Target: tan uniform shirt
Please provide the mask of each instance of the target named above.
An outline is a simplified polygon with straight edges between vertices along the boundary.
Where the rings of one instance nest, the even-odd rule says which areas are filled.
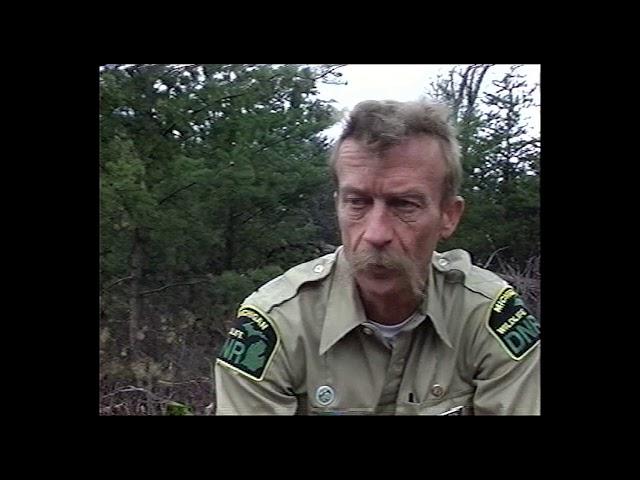
[[[460,414],[491,415],[540,414],[539,364],[539,324],[504,280],[492,273],[471,265],[469,254],[462,250],[433,254],[426,297],[416,313],[390,344],[368,321],[341,246],[336,252],[297,266],[262,287],[247,298],[239,311],[239,317],[220,353],[216,366],[217,414],[359,414],[424,415]]]

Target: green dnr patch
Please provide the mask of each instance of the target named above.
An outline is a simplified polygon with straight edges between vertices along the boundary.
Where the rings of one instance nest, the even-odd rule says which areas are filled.
[[[488,329],[512,358],[519,361],[539,343],[540,331],[540,325],[536,318],[530,313],[514,289],[506,286],[500,293],[492,305],[487,324]]]
[[[227,339],[224,344],[218,357],[218,362],[256,381],[261,381],[264,377],[265,372],[272,359],[279,342],[279,338],[270,318],[254,307],[241,307],[238,312],[238,316],[229,331]]]

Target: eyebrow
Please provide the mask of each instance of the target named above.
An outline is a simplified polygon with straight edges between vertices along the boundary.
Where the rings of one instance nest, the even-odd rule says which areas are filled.
[[[341,189],[339,189],[341,194],[350,194],[367,195],[367,193],[363,190],[359,189],[355,187],[348,186]]]
[[[399,192],[391,192],[384,197],[388,198],[394,197],[398,198],[410,198],[421,201],[426,204],[429,200],[429,197],[422,192],[414,189],[408,189],[410,190]],[[369,193],[363,190],[356,187],[351,186],[347,186],[341,189],[341,194],[347,195],[349,194],[353,194],[365,196],[369,196]]]

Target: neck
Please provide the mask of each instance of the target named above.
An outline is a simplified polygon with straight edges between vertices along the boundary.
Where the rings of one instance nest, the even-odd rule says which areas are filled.
[[[366,314],[368,319],[381,324],[390,325],[394,325],[400,323],[409,317],[417,308],[420,302],[414,295],[408,295],[404,292],[393,295],[376,296],[360,291],[360,294]]]

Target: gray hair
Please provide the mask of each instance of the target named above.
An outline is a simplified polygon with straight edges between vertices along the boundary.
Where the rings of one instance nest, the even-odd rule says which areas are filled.
[[[378,101],[370,100],[358,103],[350,114],[348,121],[341,135],[333,148],[329,159],[329,163],[334,181],[337,185],[337,174],[335,168],[338,152],[345,139],[352,139],[357,141],[374,154],[381,154],[390,147],[397,145],[412,137],[424,134],[433,136],[438,140],[445,159],[445,173],[443,199],[450,198],[458,194],[462,181],[462,170],[459,144],[457,140],[455,127],[448,122],[449,108],[443,104],[425,101],[400,102],[391,100]]]

